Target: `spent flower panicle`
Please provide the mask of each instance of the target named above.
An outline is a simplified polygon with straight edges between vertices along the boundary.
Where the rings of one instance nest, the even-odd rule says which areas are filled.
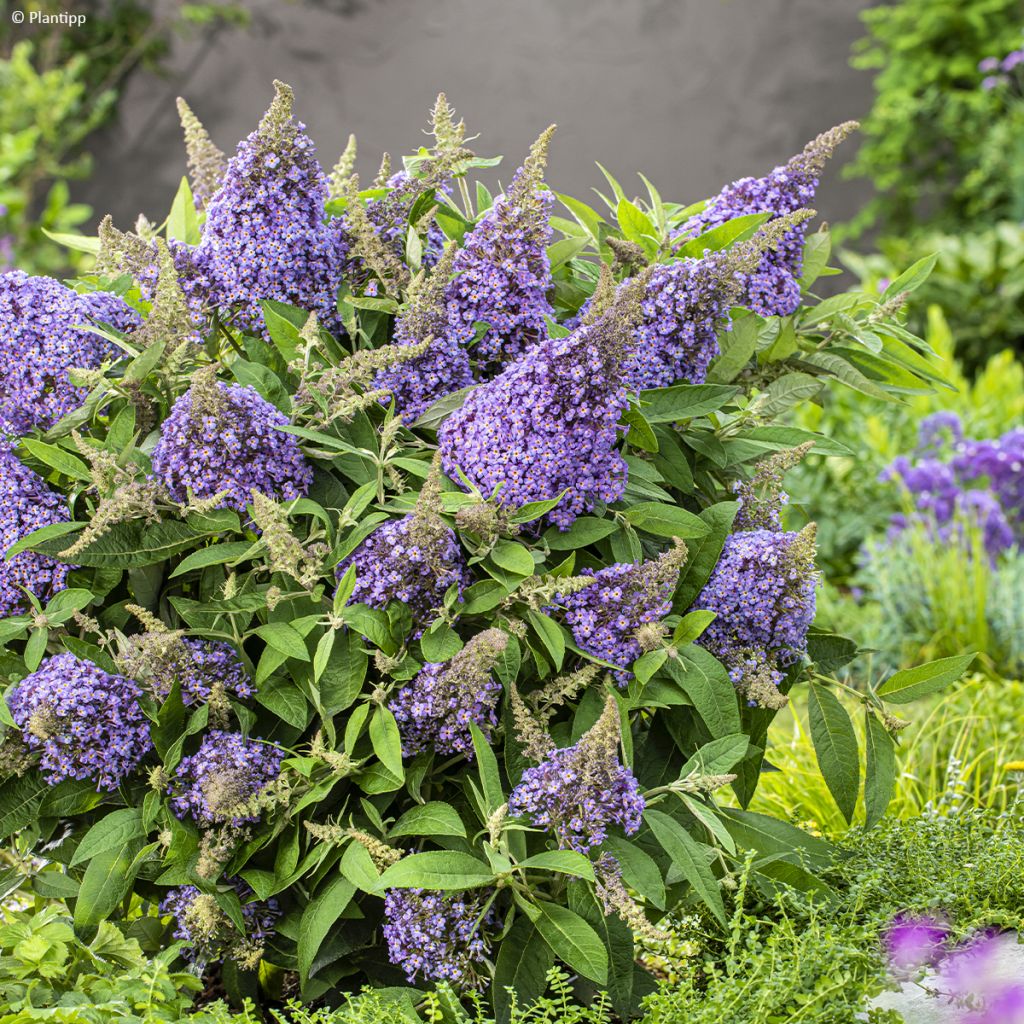
[[[66,500],[51,489],[18,458],[11,440],[0,437],[0,616],[7,616],[26,610],[28,603],[23,587],[45,601],[65,587],[70,566],[35,551],[23,551],[11,558],[1,557],[14,545],[39,528],[70,521]]]
[[[645,803],[636,778],[619,760],[620,712],[616,699],[609,694],[600,719],[573,746],[554,750],[538,765],[527,768],[508,800],[511,815],[527,817],[532,824],[554,834],[560,847],[585,852],[605,841],[609,825],[620,825],[628,835],[639,831]]]
[[[467,892],[450,895],[413,888],[400,890],[388,890],[385,895],[383,935],[387,942],[390,962],[403,969],[410,985],[420,977],[428,981],[446,981],[460,987],[474,988],[483,982],[483,974],[476,969],[489,953],[489,943],[483,929],[495,926],[496,922],[492,909],[484,912],[490,894],[486,892]]]
[[[22,679],[7,697],[8,706],[28,748],[41,752],[41,767],[51,785],[70,779],[92,781],[99,790],[115,790],[139,765],[151,749],[148,721],[138,702],[142,692],[137,683],[121,675],[113,675],[67,652],[47,657],[36,671]]]
[[[200,204],[206,205],[220,187],[226,173],[227,157],[212,141],[206,129],[185,100],[178,96],[177,107],[183,131],[187,154],[188,166],[194,196]]]
[[[795,448],[777,452],[758,462],[754,473],[750,478],[735,484],[733,488],[740,507],[733,525],[735,531],[745,531],[760,529],[777,531],[782,529],[782,510],[788,502],[788,495],[782,487],[784,473],[800,462],[813,447],[815,442],[807,442]]]
[[[746,177],[735,181],[710,200],[706,207],[683,224],[679,241],[693,238],[736,217],[753,214],[767,214],[773,219],[810,205],[817,190],[821,172],[839,144],[859,126],[850,120],[818,136],[788,162],[761,178]],[[788,315],[794,312],[800,301],[799,277],[802,271],[803,246],[806,228],[801,224],[790,228],[776,248],[762,256],[757,267],[745,275],[744,304],[763,316]]]
[[[228,822],[236,826],[257,820],[257,816],[237,812],[250,809],[241,807],[278,777],[283,755],[278,749],[256,738],[249,739],[238,733],[217,729],[205,734],[196,753],[182,758],[174,773],[174,780],[170,786],[172,807],[179,818],[191,817],[200,824],[211,825]]]
[[[693,608],[712,611],[717,615],[697,641],[724,663],[734,684],[751,705],[779,708],[787,699],[777,690],[784,677],[783,669],[795,664],[807,651],[807,635],[815,614],[815,593],[820,574],[815,569],[815,526],[810,524],[798,533],[761,529],[730,534],[709,580],[694,602]]]
[[[555,603],[565,608],[565,618],[580,649],[620,667],[614,676],[621,687],[632,679],[631,665],[644,651],[643,637],[646,628],[657,624],[671,611],[672,597],[687,555],[686,546],[678,540],[675,545],[657,558],[638,564],[618,563],[596,571],[593,583],[572,594],[556,594]]]
[[[599,321],[579,327],[568,336],[542,340],[494,379],[470,392],[463,405],[445,420],[438,432],[439,448],[445,470],[454,480],[460,469],[485,497],[493,496],[502,506],[516,508],[529,502],[562,498],[547,517],[564,531],[582,513],[620,498],[626,487],[627,465],[616,447],[619,437],[618,420],[628,404],[619,369],[635,328],[642,316],[641,301],[647,279],[645,274],[619,290],[615,303]]]
[[[212,302],[227,315],[235,311],[235,323],[255,333],[265,333],[261,301],[278,300],[316,313],[331,330],[341,330],[335,299],[346,266],[349,243],[341,219],[325,220],[327,179],[315,157],[315,149],[302,124],[292,118],[293,94],[289,86],[275,81],[276,96],[257,129],[239,144],[236,154],[228,162],[221,185],[207,203],[207,218],[193,260],[209,284]]]
[[[241,902],[241,914],[246,930],[241,935],[212,892],[204,892],[192,884],[170,889],[160,905],[160,912],[175,918],[174,937],[187,943],[181,954],[191,962],[202,966],[223,959],[243,959],[248,962],[274,932],[275,925],[282,911],[274,897],[264,901],[253,900],[252,888],[240,879],[229,879],[227,886]]]
[[[492,628],[473,636],[463,649],[446,662],[426,664],[409,684],[400,691],[390,704],[402,738],[403,755],[410,757],[425,749],[433,748],[442,754],[463,754],[472,761],[474,753],[470,724],[477,725],[486,739],[497,725],[496,708],[502,687],[492,674],[495,664],[507,646],[508,636],[502,629]]]
[[[152,455],[153,473],[176,502],[183,503],[193,498],[217,498],[216,506],[244,512],[254,490],[282,501],[304,497],[312,482],[312,470],[302,454],[297,439],[279,428],[290,425],[287,417],[262,397],[255,388],[245,385],[229,385],[216,381],[214,366],[196,373],[192,387],[176,400],[161,428],[161,435]]]
[[[453,338],[466,347],[475,338],[477,322],[487,323],[487,331],[471,352],[485,370],[493,370],[510,362],[546,336],[545,316],[553,312],[547,297],[552,283],[547,249],[552,233],[547,219],[554,196],[542,184],[548,149],[554,130],[553,124],[539,136],[523,166],[516,172],[506,193],[498,198],[466,238],[455,259],[454,275],[447,293],[448,322]]]
[[[357,154],[357,140],[355,135],[350,133],[345,148],[332,169],[328,177],[328,198],[333,200],[340,198],[345,195],[347,185],[354,172]]]

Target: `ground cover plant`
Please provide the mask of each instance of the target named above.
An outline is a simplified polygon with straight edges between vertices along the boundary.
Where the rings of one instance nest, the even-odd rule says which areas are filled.
[[[469,176],[497,163],[475,155],[443,96],[432,113],[433,141],[364,189],[352,173],[354,142],[327,175],[293,110],[292,90],[279,82],[268,114],[228,160],[182,102],[190,169],[164,225],[100,226],[94,271],[68,286],[15,271],[0,279],[0,477],[4,560],[0,565],[0,668],[5,676],[0,833],[48,864],[18,859],[31,891],[68,900],[75,932],[87,941],[105,921],[132,915],[146,949],[176,945],[198,972],[218,963],[229,993],[335,999],[366,984],[482,993],[500,1022],[542,995],[556,961],[570,969],[579,993],[603,991],[613,1011],[628,1016],[654,984],[633,951],[681,903],[713,930],[729,928],[729,894],[740,869],[760,893],[786,882],[812,889],[832,858],[827,842],[747,809],[763,767],[768,726],[794,686],[807,691],[822,777],[847,821],[862,797],[868,823],[880,819],[893,786],[896,708],[955,681],[971,654],[887,674],[860,693],[867,738],[865,773],[835,673],[858,652],[853,641],[815,628],[815,528],[782,529],[783,475],[806,453],[856,455],[822,434],[777,423],[794,404],[835,385],[886,398],[938,382],[926,346],[897,316],[928,267],[916,264],[875,297],[859,291],[818,302],[810,290],[829,262],[828,232],[808,233],[809,205],[828,157],[855,126],[826,131],[784,166],[689,207],[665,201],[651,183],[635,202],[610,177],[602,211],[544,186],[549,127],[497,195]]]

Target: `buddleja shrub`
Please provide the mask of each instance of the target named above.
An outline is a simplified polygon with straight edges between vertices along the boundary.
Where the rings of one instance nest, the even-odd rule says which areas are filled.
[[[830,847],[787,824],[745,810],[765,761],[768,724],[794,685],[810,687],[811,725],[826,780],[848,820],[859,801],[858,739],[827,675],[856,654],[853,642],[814,630],[814,529],[784,530],[782,475],[804,452],[855,455],[827,438],[773,422],[832,383],[889,396],[935,381],[923,345],[895,319],[904,294],[923,274],[914,267],[879,297],[847,293],[818,303],[807,291],[827,267],[828,234],[805,234],[819,171],[851,125],[829,131],[767,177],[739,181],[697,206],[628,198],[612,178],[606,213],[543,186],[549,128],[497,198],[466,176],[497,161],[474,157],[442,96],[433,114],[434,142],[363,190],[352,173],[353,146],[326,176],[281,84],[264,121],[227,161],[182,103],[191,169],[165,226],[101,227],[94,273],[69,287],[11,272],[0,283],[3,540],[0,604],[5,691],[0,830],[57,865],[29,880],[39,894],[65,897],[83,935],[130,906],[159,907],[162,931],[136,926],[151,945],[175,940],[198,967],[219,960],[237,992],[295,971],[307,999],[368,984],[491,989],[498,1017],[538,995],[557,960],[627,1013],[651,983],[634,961],[634,944],[681,902],[723,927],[731,874],[753,850],[756,885],[811,884]],[[877,821],[893,786],[895,720],[887,710],[955,679],[963,658],[896,674],[863,697],[866,737],[865,816]]]

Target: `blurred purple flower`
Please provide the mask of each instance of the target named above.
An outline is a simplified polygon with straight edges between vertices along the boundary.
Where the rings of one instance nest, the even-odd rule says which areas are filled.
[[[884,939],[888,959],[893,970],[900,973],[911,973],[924,966],[935,966],[945,953],[945,943],[949,933],[948,927],[939,919],[930,917],[917,917],[901,914],[894,919],[886,933]]]

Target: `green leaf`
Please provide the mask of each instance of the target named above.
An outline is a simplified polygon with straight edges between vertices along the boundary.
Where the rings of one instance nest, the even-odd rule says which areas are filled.
[[[895,784],[896,772],[895,743],[888,732],[871,707],[865,707],[866,765],[864,792],[865,816],[865,827],[870,829],[881,820],[890,802]]]
[[[696,609],[683,616],[673,632],[672,639],[672,644],[678,648],[684,647],[698,639],[718,615],[714,612],[704,609]]]
[[[446,395],[428,407],[410,426],[416,428],[436,430],[450,414],[462,407],[469,393],[480,385],[471,385]]]
[[[94,781],[88,780],[66,780],[54,786],[49,787],[38,807],[38,817],[70,817],[88,812],[103,802],[104,794],[97,792]]]
[[[833,692],[818,682],[811,681],[808,697],[808,716],[811,735],[820,769],[831,794],[848,824],[852,821],[859,793],[860,775],[858,744],[853,724],[846,710]]]
[[[490,553],[490,558],[498,566],[517,575],[526,576],[533,574],[535,567],[534,559],[529,550],[520,543],[506,539],[500,539]]]
[[[326,937],[350,903],[356,889],[345,876],[338,875],[329,882],[323,892],[312,898],[304,910],[300,921],[297,948],[298,971],[302,980],[307,978],[315,957]]]
[[[636,528],[645,532],[664,537],[697,538],[707,536],[711,531],[711,527],[698,516],[680,507],[656,502],[642,502],[633,505],[624,512],[625,518]]]
[[[719,775],[728,773],[737,763],[745,757],[749,746],[749,738],[745,733],[737,732],[713,740],[701,746],[687,761],[679,773],[679,777],[683,778],[695,771],[705,775]]]
[[[555,527],[549,528],[544,535],[544,541],[552,551],[576,550],[596,542],[608,536],[617,529],[615,521],[593,517],[578,517],[567,531],[562,531]]]
[[[656,862],[633,841],[614,835],[609,835],[601,846],[608,850],[618,861],[623,878],[627,885],[642,896],[658,909],[665,909],[667,905],[667,896],[661,873]]]
[[[319,680],[320,701],[326,715],[334,715],[349,708],[358,697],[365,679],[368,666],[368,656],[363,649],[359,637],[351,632],[344,632],[336,638],[330,657]]]
[[[688,558],[682,569],[673,602],[674,610],[682,612],[689,608],[709,579],[717,563],[738,510],[738,503],[730,501],[719,503],[701,511],[700,516],[710,527],[710,533],[688,544]]]
[[[306,662],[311,661],[304,637],[290,624],[283,622],[272,622],[257,627],[253,632],[260,637],[272,648],[289,657]]]
[[[706,250],[719,251],[726,248],[734,242],[741,241],[753,236],[757,230],[771,215],[766,213],[758,213],[739,216],[712,228],[688,242],[677,250],[677,255],[683,257],[702,257]]]
[[[535,925],[542,938],[555,954],[576,972],[600,985],[607,984],[608,968],[608,952],[595,931],[584,919],[566,907],[548,902],[541,902],[534,907],[538,912]]]
[[[960,678],[975,658],[975,653],[944,658],[907,669],[898,671],[886,680],[876,692],[878,696],[891,703],[900,704],[908,703],[938,691]]]
[[[442,619],[434,623],[431,628],[425,631],[420,639],[420,645],[423,656],[426,661],[436,663],[445,662],[449,660],[463,648],[463,643],[461,639],[452,627]]]
[[[19,778],[14,778],[4,783],[0,791],[0,839],[4,839],[29,825],[38,818],[38,807],[49,788],[39,771],[32,771]]]
[[[739,393],[740,389],[732,385],[710,384],[691,385],[685,384],[669,387],[640,391],[641,412],[648,423],[664,423],[695,418],[720,409],[731,399]]]
[[[488,814],[491,814],[506,802],[502,786],[499,767],[494,750],[477,725],[471,722],[470,730],[480,778]]]
[[[566,641],[561,627],[548,616],[541,612],[530,609],[528,613],[528,619],[543,642],[554,663],[556,671],[560,671],[563,665],[566,648]]]
[[[790,372],[772,381],[756,401],[758,415],[765,419],[777,418],[801,402],[816,396],[822,389],[822,381],[818,378],[802,372]]]
[[[208,531],[196,531],[185,523],[175,520],[166,520],[146,527],[141,521],[116,523],[105,533],[73,556],[73,564],[93,568],[111,567],[123,570],[158,564],[195,545],[197,540],[208,535]],[[38,552],[60,559],[60,553],[71,545],[72,540],[66,536],[33,545]],[[85,524],[73,524],[79,527]]]
[[[623,234],[626,239],[642,246],[645,250],[652,246],[652,239],[657,236],[657,229],[644,212],[626,198],[619,199],[616,214],[616,219]]]
[[[187,178],[183,176],[176,194],[167,220],[166,231],[168,240],[177,240],[191,246],[197,245],[201,239],[201,235],[194,198]]]
[[[272,341],[287,363],[295,359],[299,343],[299,333],[308,318],[308,313],[295,307],[273,300],[262,300],[261,305],[265,324]]]
[[[918,260],[891,282],[880,297],[879,304],[883,304],[888,300],[902,293],[912,292],[922,285],[929,276],[934,268],[938,258],[938,253],[933,253]]]
[[[81,934],[90,932],[104,920],[110,916],[129,891],[140,866],[136,861],[143,848],[144,841],[140,838],[134,838],[118,846],[107,849],[90,860],[83,877],[74,910],[74,925],[76,932]]]
[[[666,662],[666,667],[673,679],[686,694],[714,738],[725,737],[740,731],[740,719],[738,701],[735,688],[724,666],[702,647],[692,644],[679,650],[676,658],[669,658]]]
[[[710,383],[728,384],[733,381],[748,364],[755,353],[760,333],[765,321],[751,313],[735,321],[731,331],[720,334],[721,354],[712,362],[707,378]]]
[[[29,452],[42,463],[56,470],[69,478],[87,482],[91,482],[91,474],[87,465],[83,460],[60,447],[32,438],[23,438],[20,443]]]
[[[518,867],[551,871],[586,879],[594,882],[594,872],[592,863],[587,857],[577,851],[569,850],[544,851],[518,863]]]
[[[442,801],[432,801],[426,804],[414,806],[404,813],[388,832],[388,839],[411,836],[466,836],[466,829],[457,811],[449,804]]]
[[[340,863],[340,869],[344,876],[350,880],[355,887],[361,891],[369,893],[374,892],[380,877],[380,873],[368,851],[361,843],[353,840],[346,847]]]
[[[432,890],[459,891],[486,886],[494,881],[493,872],[486,863],[469,854],[456,851],[428,851],[407,856],[387,869],[378,881],[376,888],[378,892],[388,888],[423,888]]]
[[[310,710],[306,696],[293,679],[281,676],[275,676],[260,683],[255,700],[283,721],[296,728],[303,729],[308,725]]]
[[[708,847],[698,842],[674,819],[662,812],[649,808],[643,815],[658,841],[669,855],[674,865],[724,928],[728,924],[719,884],[711,870],[705,855]]]
[[[168,578],[174,578],[187,572],[233,561],[239,558],[252,549],[253,545],[247,541],[213,544],[192,553],[182,560],[170,574]]]
[[[754,850],[768,856],[780,855],[795,863],[806,861],[808,867],[815,869],[827,868],[832,862],[834,854],[833,847],[827,841],[813,836],[795,826],[767,815],[750,811],[728,808],[719,808],[719,812],[733,837],[741,848]]]
[[[75,851],[70,862],[71,867],[84,862],[112,847],[121,847],[130,840],[145,836],[141,808],[124,808],[111,812],[94,824],[85,835]]]
[[[369,733],[374,753],[389,771],[400,779],[404,779],[404,770],[402,760],[402,742],[396,721],[391,711],[383,705],[378,705],[370,724]]]
[[[559,201],[563,203],[577,221],[587,232],[596,246],[600,236],[600,225],[606,222],[599,214],[585,203],[570,196],[558,193],[554,193]]]
[[[519,1010],[525,1009],[543,996],[547,988],[547,973],[554,963],[555,953],[547,943],[542,941],[537,927],[526,917],[519,917],[501,943],[496,960],[494,982],[492,987],[496,1024],[512,1024],[513,998]]]

